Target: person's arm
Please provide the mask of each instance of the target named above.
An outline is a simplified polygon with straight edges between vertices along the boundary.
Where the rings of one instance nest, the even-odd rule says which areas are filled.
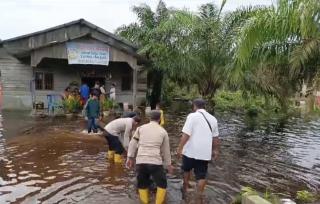
[[[181,137],[179,145],[177,151],[179,157],[181,157],[183,149],[185,145],[188,141],[192,134],[192,119],[191,115],[189,115],[186,120],[186,121],[182,130],[182,137]]]
[[[213,138],[212,145],[212,150],[213,148],[212,155],[213,153],[212,158],[215,160],[217,160],[219,156],[220,148],[220,143],[218,127],[217,121],[213,126],[212,134]]]
[[[170,151],[169,138],[167,133],[164,138],[163,142],[161,146],[161,152],[163,156],[164,165],[167,166],[171,165],[171,156]]]
[[[214,160],[217,160],[219,158],[220,146],[220,141],[219,137],[214,137],[213,139],[212,146],[213,150],[213,154],[212,156]]]
[[[100,103],[98,101],[97,114],[99,118],[100,116]]]
[[[89,102],[91,101],[87,101],[85,109],[87,114],[87,118],[89,115]]]
[[[134,135],[131,140],[129,144],[127,156],[130,158],[134,158],[136,154],[137,146],[138,148],[138,143],[139,139],[138,130],[134,133]]]
[[[132,129],[132,123],[131,120],[129,124],[127,121],[124,134],[123,145],[126,149],[127,148],[130,140],[130,136]]]
[[[127,155],[127,160],[126,165],[128,168],[132,168],[134,164],[134,160],[136,153],[138,147],[139,135],[138,129],[137,129],[129,144]]]
[[[164,166],[166,166],[170,174],[173,174],[173,167],[171,162],[171,158],[170,147],[168,134],[166,133],[165,137],[164,138],[163,143],[162,143],[160,151],[161,151],[161,155],[163,156],[163,162]]]
[[[182,151],[185,145],[189,139],[190,137],[188,134],[182,133],[182,137],[181,137],[177,152],[179,157],[181,157],[182,153]]]

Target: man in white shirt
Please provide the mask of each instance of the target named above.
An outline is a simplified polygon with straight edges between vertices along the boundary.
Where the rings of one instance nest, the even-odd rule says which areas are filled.
[[[107,124],[104,128],[107,133],[105,137],[108,142],[109,148],[108,153],[108,157],[110,160],[114,160],[115,163],[122,163],[122,159],[121,155],[124,153],[127,148],[129,144],[130,138],[131,133],[134,128],[141,120],[139,116],[136,116],[132,118],[121,118],[114,120]],[[121,139],[122,134],[123,135],[123,139]]]
[[[205,101],[201,99],[197,99],[193,101],[193,113],[189,114],[182,130],[182,137],[177,151],[179,156],[182,156],[182,170],[184,171],[184,175],[183,190],[186,192],[189,185],[191,170],[193,169],[196,179],[198,183],[197,187],[198,193],[202,194],[204,190],[206,183],[206,177],[208,168],[208,164],[212,157],[215,161],[218,157],[219,153],[219,137],[218,126],[216,118],[210,114],[205,110]]]

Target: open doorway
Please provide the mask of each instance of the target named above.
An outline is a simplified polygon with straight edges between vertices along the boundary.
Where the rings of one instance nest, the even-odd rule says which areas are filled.
[[[83,77],[81,80],[82,83],[86,83],[90,88],[93,88],[96,82],[99,82],[101,86],[102,85],[105,85],[105,78],[99,77]]]

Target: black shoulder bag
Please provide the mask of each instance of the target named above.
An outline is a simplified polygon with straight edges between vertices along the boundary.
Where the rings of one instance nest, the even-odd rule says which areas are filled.
[[[212,134],[212,128],[209,122],[205,116],[202,112],[198,111],[198,112],[202,114],[208,125],[211,131]]]

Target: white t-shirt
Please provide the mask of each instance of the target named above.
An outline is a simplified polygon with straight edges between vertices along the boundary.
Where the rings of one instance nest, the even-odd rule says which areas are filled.
[[[115,100],[116,96],[116,92],[115,94],[116,90],[115,87],[111,87],[113,88],[110,88],[110,99]]]
[[[106,94],[106,92],[103,86],[100,87],[101,94]]]
[[[104,128],[108,133],[114,136],[118,136],[120,141],[126,149],[127,149],[130,139],[130,135],[132,130],[133,120],[132,118],[118,118],[120,119],[116,119],[107,124]]]
[[[212,154],[212,143],[213,137],[218,137],[219,135],[218,126],[216,118],[207,112],[203,109],[196,110],[196,112],[189,114],[182,130],[182,132],[190,136],[189,140],[188,140],[183,149],[183,155],[188,156],[186,157],[193,158],[199,160],[207,160],[207,161],[211,160]],[[211,126],[212,132],[206,120],[207,119]],[[204,116],[201,114],[203,112]],[[204,115],[206,118],[205,120]]]

